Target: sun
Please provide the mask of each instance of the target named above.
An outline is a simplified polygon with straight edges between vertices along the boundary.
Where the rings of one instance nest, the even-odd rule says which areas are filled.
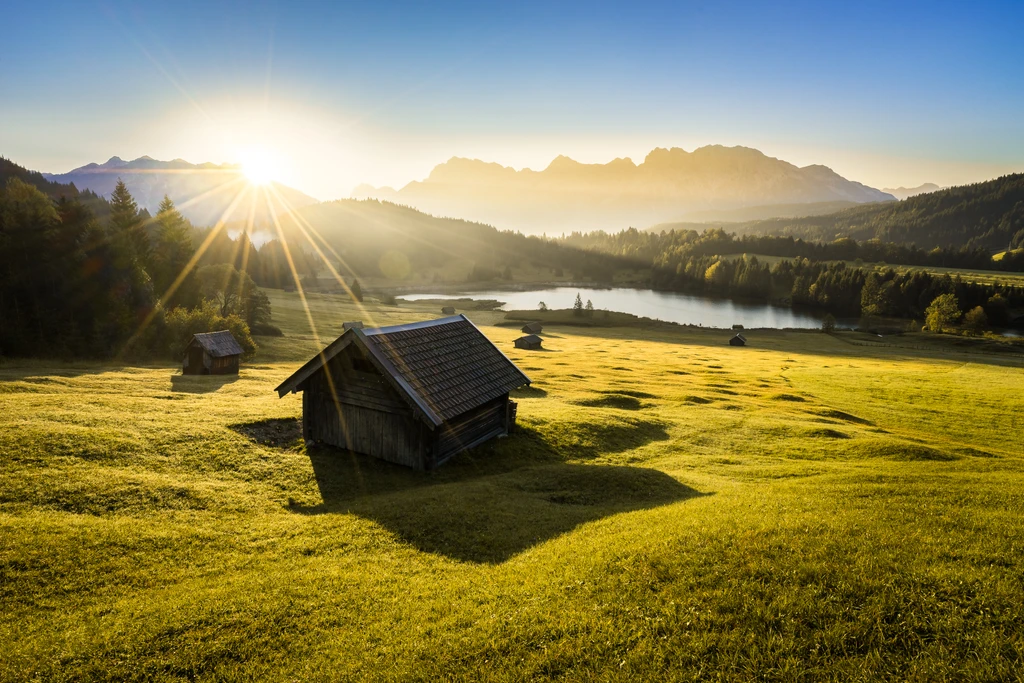
[[[241,168],[248,181],[254,185],[266,185],[274,181],[277,171],[277,165],[272,156],[261,149],[248,149],[241,156]]]

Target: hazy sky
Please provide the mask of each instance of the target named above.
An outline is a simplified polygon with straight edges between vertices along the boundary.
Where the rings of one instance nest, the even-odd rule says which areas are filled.
[[[800,165],[820,163],[875,187],[976,181],[1024,168],[1024,2],[895,3],[845,2],[683,2],[646,4],[466,3],[272,3],[174,2],[162,7],[140,2],[5,3],[0,11],[0,154],[36,170],[59,172],[113,156],[222,162],[262,154],[275,158],[281,180],[324,200],[345,196],[359,183],[402,186],[451,156],[469,156],[519,167],[543,168],[559,153],[590,163],[628,155],[638,162],[655,146],[747,145]]]

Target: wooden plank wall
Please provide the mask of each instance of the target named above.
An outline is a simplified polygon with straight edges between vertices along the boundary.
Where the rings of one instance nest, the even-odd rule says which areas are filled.
[[[504,395],[448,421],[438,430],[436,446],[437,463],[489,436],[493,436],[507,432],[507,406],[508,396]]]
[[[425,452],[429,441],[427,427],[414,417],[411,409],[384,378],[370,366],[360,363],[359,349],[352,347],[354,353],[344,352],[330,362],[328,368],[332,382],[328,382],[327,372],[318,372],[309,379],[304,393],[310,397],[304,400],[304,428],[311,438],[333,445],[419,469],[426,468]]]

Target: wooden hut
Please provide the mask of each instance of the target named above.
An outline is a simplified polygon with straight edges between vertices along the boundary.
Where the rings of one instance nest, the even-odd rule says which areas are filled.
[[[446,307],[442,307],[441,312],[445,315],[454,315],[455,313],[455,308],[451,306],[444,306]]]
[[[432,469],[461,451],[508,432],[515,419],[515,403],[509,400],[509,392],[531,381],[463,315],[381,328],[348,330],[276,388],[280,397],[292,392],[303,392],[303,438],[314,440],[422,470]]]
[[[745,337],[741,334],[737,334],[729,340],[729,344],[733,346],[745,346],[747,341]]]
[[[237,341],[228,330],[195,334],[186,348],[182,364],[182,373],[186,375],[203,375],[238,374],[240,358],[243,350]]]
[[[544,328],[540,322],[531,322],[523,326],[521,330],[524,334],[533,335],[540,334]]]
[[[542,345],[542,338],[534,334],[530,334],[519,338],[515,340],[514,344],[516,348],[531,350],[541,349]]]

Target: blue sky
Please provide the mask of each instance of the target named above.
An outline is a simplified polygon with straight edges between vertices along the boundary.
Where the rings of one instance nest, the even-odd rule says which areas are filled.
[[[628,155],[638,162],[654,146],[747,145],[801,165],[819,162],[872,186],[963,183],[1024,169],[1024,3],[768,3],[726,2],[623,4],[599,3],[437,3],[397,4],[36,2],[6,4],[2,11],[5,39],[0,45],[0,154],[35,169],[57,172],[114,155],[229,162],[253,155],[270,157],[283,180],[322,199],[344,197],[359,183],[403,185],[453,155],[476,157],[518,167],[542,168],[559,153],[592,163]]]

